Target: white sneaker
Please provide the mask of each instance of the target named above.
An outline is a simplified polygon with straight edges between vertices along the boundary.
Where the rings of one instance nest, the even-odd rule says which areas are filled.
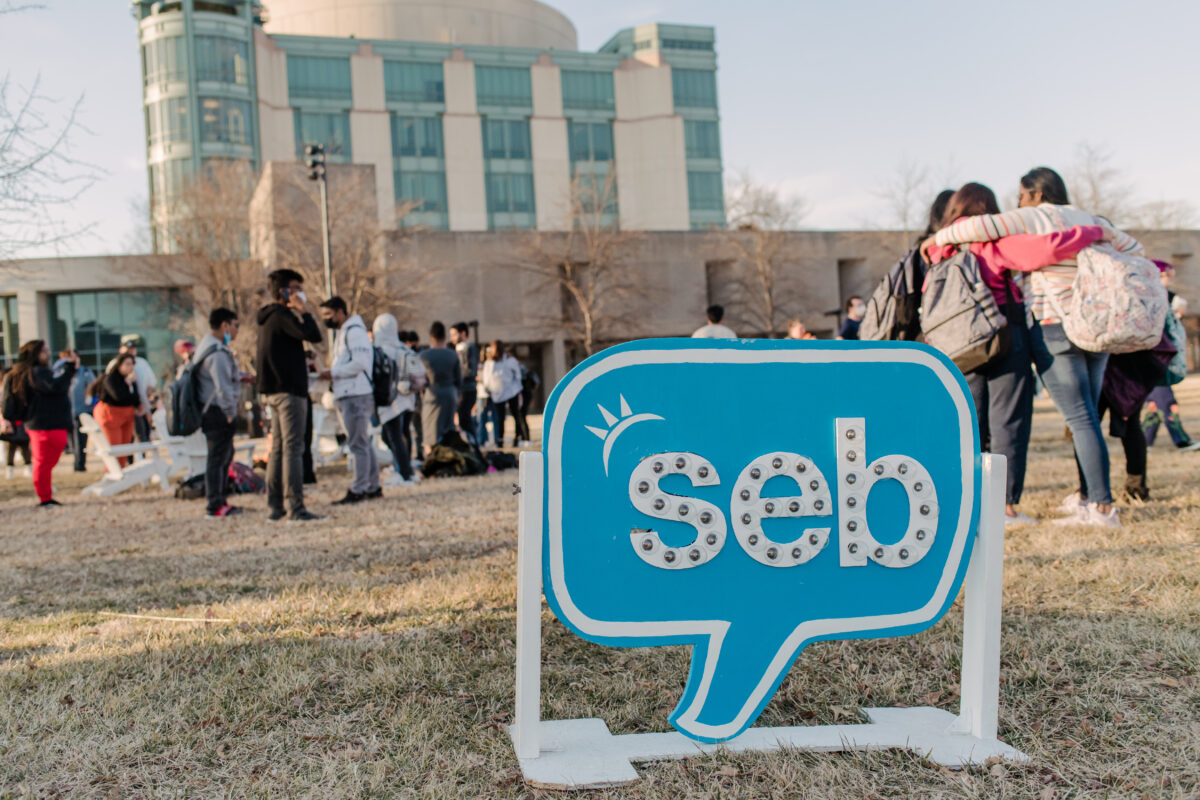
[[[26,478],[32,478],[32,470],[30,466],[25,466],[22,471],[22,476]]]
[[[1036,519],[1018,511],[1014,516],[1005,515],[1005,528],[1015,527],[1017,526],[1036,523]]]
[[[6,479],[10,480],[14,479],[15,473],[14,467],[8,466],[6,469]]]
[[[1089,524],[1088,508],[1086,504],[1079,504],[1064,517],[1054,520],[1053,524],[1060,526],[1072,526],[1085,525]],[[1065,502],[1062,509],[1066,510]]]
[[[382,487],[389,488],[398,488],[408,485],[408,482],[403,479],[398,473],[393,473],[388,475],[380,482]]]
[[[1181,447],[1177,448],[1180,452],[1188,452],[1198,450],[1200,450],[1200,440],[1194,441]]]
[[[1086,513],[1087,519],[1085,524],[1102,527],[1119,528],[1121,525],[1118,509],[1114,506],[1106,513],[1099,512],[1097,504],[1088,504]]]
[[[423,477],[421,473],[414,471],[414,472],[409,482],[414,485],[421,482]]]
[[[1076,490],[1063,499],[1058,508],[1065,513],[1070,514],[1074,514],[1078,508],[1086,506],[1086,502]]]

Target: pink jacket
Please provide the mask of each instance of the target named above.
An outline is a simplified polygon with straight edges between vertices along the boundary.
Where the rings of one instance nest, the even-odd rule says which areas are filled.
[[[1045,234],[1020,234],[1005,236],[994,241],[970,243],[970,250],[978,259],[985,282],[992,291],[997,304],[1002,306],[1010,300],[1007,293],[1011,290],[1013,301],[1023,301],[1020,290],[1007,273],[1011,270],[1030,272],[1073,258],[1080,250],[1103,239],[1106,232],[1102,226],[1076,226],[1066,230]],[[954,245],[937,245],[929,249],[930,263],[938,263],[958,251]]]

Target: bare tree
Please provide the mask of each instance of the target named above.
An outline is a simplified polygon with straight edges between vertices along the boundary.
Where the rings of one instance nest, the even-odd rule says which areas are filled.
[[[0,80],[0,261],[7,260],[31,248],[60,244],[85,232],[88,226],[70,225],[59,219],[59,211],[74,201],[97,180],[100,170],[70,156],[71,138],[83,130],[77,119],[82,96],[64,109],[42,92],[40,76],[26,89],[18,88],[7,73]],[[0,16],[38,6],[10,6],[0,7]]]
[[[779,331],[780,302],[778,287],[780,272],[794,257],[788,231],[796,229],[808,211],[803,199],[783,196],[777,188],[755,182],[748,174],[742,173],[733,178],[727,187],[727,217],[730,229],[725,236],[728,246],[737,254],[739,283],[746,299],[747,322],[770,337]]]
[[[1107,219],[1119,227],[1150,229],[1183,229],[1196,224],[1196,209],[1185,201],[1161,199],[1142,203],[1137,200],[1135,186],[1114,162],[1114,154],[1104,147],[1085,141],[1078,145],[1075,163],[1065,177],[1072,202],[1080,208]]]
[[[912,244],[918,234],[924,230],[929,208],[938,190],[928,168],[907,158],[898,162],[894,171],[875,193],[884,203],[888,217],[883,227],[898,230],[900,247],[907,248]]]
[[[616,216],[616,194],[615,171],[610,169],[604,176],[577,174],[569,188],[570,226],[566,233],[533,232],[519,253],[519,268],[533,277],[531,290],[535,297],[543,297],[548,291],[561,297],[562,307],[546,315],[546,322],[556,327],[578,344],[585,358],[598,350],[600,342],[629,337],[629,325],[633,322],[632,301],[637,294],[644,297],[647,287],[638,285],[631,263],[631,248],[639,238],[636,234],[620,230]]]

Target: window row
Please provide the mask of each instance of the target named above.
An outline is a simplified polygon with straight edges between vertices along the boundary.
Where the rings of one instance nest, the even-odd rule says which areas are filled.
[[[201,81],[216,81],[224,83],[245,86],[249,85],[249,72],[248,45],[246,41],[222,37],[197,35],[195,40],[197,67],[197,78]]]
[[[501,67],[475,66],[477,103],[486,106],[507,106],[532,107],[532,98],[531,74],[528,67]]]
[[[684,120],[684,126],[686,154],[687,158],[708,159],[719,159],[721,155],[718,123],[713,121]]]
[[[201,113],[200,118],[200,137],[202,142],[244,145],[251,144],[252,138],[250,130],[251,109],[248,101],[225,98],[208,98],[200,98]]]
[[[613,110],[615,106],[614,80],[612,72],[602,71],[564,70],[561,73],[563,108],[568,109],[597,110]]]
[[[77,292],[52,295],[49,306],[50,344],[52,352],[71,347],[79,352],[83,363],[95,371],[103,368],[117,353],[122,334],[139,333],[146,341],[146,352],[142,353],[159,375],[172,371],[174,363],[172,345],[175,338],[190,332],[193,314],[190,301],[179,290]]]
[[[349,116],[349,112],[320,112],[296,109],[294,113],[295,142],[297,158],[303,159],[305,146],[312,144],[324,145],[326,160],[331,163],[349,163],[351,159],[351,146]]]
[[[145,112],[148,140],[151,147],[170,142],[183,142],[189,139],[190,134],[188,98],[170,98],[147,105]]]
[[[662,38],[660,44],[661,49],[676,50],[711,51],[715,48],[712,41],[701,41],[666,38]]]
[[[717,108],[717,93],[715,72],[707,70],[672,68],[672,75],[674,102],[676,108]]]
[[[435,157],[440,158],[444,156],[443,133],[442,119],[438,117],[420,117],[392,115],[391,121],[392,151],[393,157]]]
[[[293,98],[326,99],[352,101],[352,87],[349,57],[300,56],[288,55],[287,62],[289,96]]]
[[[723,211],[724,207],[722,176],[720,172],[700,172],[688,171],[688,190],[689,208],[694,211]]]
[[[145,44],[142,50],[144,77],[146,85],[162,82],[187,80],[186,40],[182,37],[168,37],[158,39]]]
[[[586,123],[570,122],[568,128],[568,142],[570,159],[575,162],[606,162],[614,159],[612,123]]]
[[[444,102],[444,81],[442,63],[384,61],[384,76],[386,97],[387,101],[403,101],[440,103]]]

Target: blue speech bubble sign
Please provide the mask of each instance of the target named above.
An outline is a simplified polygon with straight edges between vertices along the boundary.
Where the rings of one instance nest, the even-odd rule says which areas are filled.
[[[801,651],[811,641],[916,634],[941,618],[959,593],[979,516],[980,460],[975,410],[961,374],[943,354],[923,345],[890,343],[690,340],[646,340],[609,349],[577,366],[554,390],[545,413],[544,587],[553,612],[578,636],[604,645],[630,647],[693,644],[688,684],[669,720],[681,733],[701,742],[731,739],[753,724]]]

